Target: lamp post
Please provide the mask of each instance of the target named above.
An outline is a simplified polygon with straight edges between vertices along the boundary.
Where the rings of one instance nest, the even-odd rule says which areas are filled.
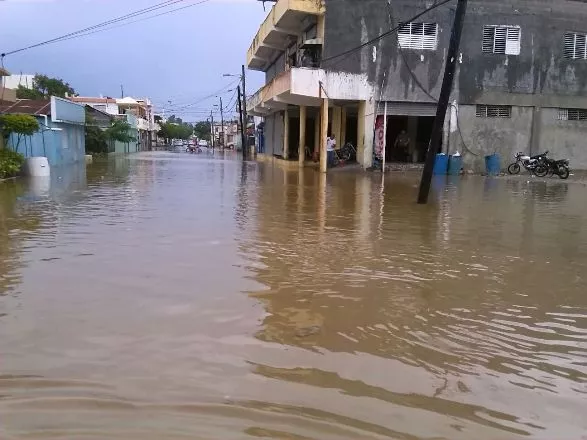
[[[228,74],[228,73],[221,75],[224,77],[239,77],[241,81],[242,85],[242,103],[240,111],[240,119],[242,120],[241,127],[241,134],[243,153],[243,159],[247,159],[248,155],[247,136],[246,132],[248,123],[246,104],[246,84],[245,67],[246,66],[242,65],[242,70],[241,74]]]

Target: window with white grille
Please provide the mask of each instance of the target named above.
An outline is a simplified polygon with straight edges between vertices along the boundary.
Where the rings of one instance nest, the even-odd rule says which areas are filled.
[[[566,32],[564,38],[564,49],[563,56],[568,59],[587,59],[587,34],[574,32]]]
[[[519,55],[521,47],[521,28],[517,26],[490,25],[492,26],[483,26],[483,36],[482,51],[485,53],[512,55]]]
[[[438,43],[438,24],[434,23],[418,23],[410,22],[401,25],[398,31],[398,43],[399,47],[404,49],[427,50],[436,50]]]
[[[476,117],[487,118],[511,118],[511,112],[512,108],[511,106],[495,105],[476,105]]]
[[[558,120],[567,121],[587,121],[587,109],[572,109],[560,108],[558,114]]]

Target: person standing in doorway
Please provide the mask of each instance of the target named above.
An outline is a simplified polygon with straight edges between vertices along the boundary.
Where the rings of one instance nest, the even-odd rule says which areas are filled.
[[[336,139],[334,134],[333,134],[329,137],[327,137],[326,143],[327,157],[327,161],[328,167],[333,167],[335,163],[335,155]]]
[[[409,136],[405,130],[402,130],[397,137],[394,144],[394,148],[396,152],[397,157],[404,161],[409,161],[408,156],[409,156],[409,152],[411,141]]]

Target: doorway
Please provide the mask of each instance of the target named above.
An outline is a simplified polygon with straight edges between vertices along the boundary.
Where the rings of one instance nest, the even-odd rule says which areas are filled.
[[[413,163],[423,163],[425,159],[430,139],[435,118],[432,116],[414,116],[392,115],[387,117],[386,158],[386,162]],[[402,146],[401,140],[396,146],[396,140],[402,138],[408,145]],[[442,151],[441,145],[438,152]],[[405,132],[401,137],[402,132]]]

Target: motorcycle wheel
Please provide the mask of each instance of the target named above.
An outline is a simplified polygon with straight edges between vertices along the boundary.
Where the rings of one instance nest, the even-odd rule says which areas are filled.
[[[547,166],[543,165],[537,165],[535,169],[533,171],[536,176],[540,177],[544,177],[549,173],[549,169]]]
[[[521,169],[520,165],[517,163],[513,163],[508,166],[508,173],[514,175],[519,174]]]
[[[570,174],[568,167],[564,166],[560,166],[557,171],[558,171],[557,173],[560,178],[564,180],[568,179],[568,178]]]

